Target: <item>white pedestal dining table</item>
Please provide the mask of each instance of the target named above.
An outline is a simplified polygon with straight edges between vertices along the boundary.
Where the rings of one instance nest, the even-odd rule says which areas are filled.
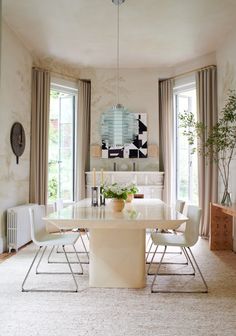
[[[43,219],[48,223],[53,224],[61,230],[65,230],[79,228],[87,228],[89,231],[89,249],[90,253],[89,272],[89,287],[96,287],[127,288],[141,288],[146,286],[145,255],[146,229],[176,229],[181,223],[185,222],[189,219],[176,211],[174,207],[168,206],[159,199],[135,199],[130,203],[126,203],[124,210],[121,212],[113,212],[108,199],[106,206],[96,207],[91,207],[91,199],[86,199],[77,203],[50,214]]]

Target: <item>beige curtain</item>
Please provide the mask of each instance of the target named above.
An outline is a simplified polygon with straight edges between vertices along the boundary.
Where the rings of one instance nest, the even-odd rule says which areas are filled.
[[[196,77],[197,95],[197,106],[198,120],[204,123],[207,127],[205,134],[206,138],[209,130],[217,121],[217,71],[215,65],[207,68],[197,71]],[[202,222],[200,230],[200,234],[203,236],[209,236],[209,225],[210,217],[209,206],[210,202],[217,202],[217,193],[218,177],[217,166],[202,156],[199,156],[199,162],[198,166],[199,178],[198,176],[199,184],[199,204],[202,209]]]
[[[174,183],[173,178],[174,174],[174,124],[173,101],[173,79],[169,79],[159,82],[159,97],[160,137],[160,170],[165,172],[164,180],[164,184],[163,199],[167,204],[173,204],[174,187]]]
[[[50,74],[49,72],[34,68],[32,75],[32,97],[31,120],[31,146],[30,169],[30,180],[29,201],[33,203],[43,204],[47,204],[48,176],[48,141],[49,119],[50,90]]]
[[[76,162],[76,173],[77,171],[75,182],[75,201],[78,201],[86,197],[85,182],[85,172],[90,169],[90,133],[91,95],[91,85],[90,81],[83,80],[79,80],[78,108],[77,119],[77,139]]]

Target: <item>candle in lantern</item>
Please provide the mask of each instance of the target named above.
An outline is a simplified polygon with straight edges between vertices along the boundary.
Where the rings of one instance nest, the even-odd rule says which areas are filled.
[[[101,170],[101,185],[105,184],[104,183],[104,172],[102,168]]]
[[[96,171],[94,167],[93,170],[93,186],[96,187]]]

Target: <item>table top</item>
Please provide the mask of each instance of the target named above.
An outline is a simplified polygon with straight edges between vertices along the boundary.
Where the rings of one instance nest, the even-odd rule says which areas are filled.
[[[189,219],[176,211],[174,207],[167,206],[165,203],[158,199],[135,199],[130,203],[126,203],[124,210],[121,212],[113,212],[108,200],[106,200],[107,204],[106,206],[98,207],[91,207],[91,199],[85,199],[75,204],[62,209],[59,211],[50,214],[42,219],[55,225],[60,229],[84,228],[95,229],[142,229],[149,228],[174,229],[178,227],[181,223],[185,222]]]

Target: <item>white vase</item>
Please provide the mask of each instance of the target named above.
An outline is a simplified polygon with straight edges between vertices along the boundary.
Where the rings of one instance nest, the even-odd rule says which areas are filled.
[[[113,210],[115,212],[120,212],[124,209],[125,203],[126,202],[122,199],[117,199],[115,198],[111,200],[112,211]]]

